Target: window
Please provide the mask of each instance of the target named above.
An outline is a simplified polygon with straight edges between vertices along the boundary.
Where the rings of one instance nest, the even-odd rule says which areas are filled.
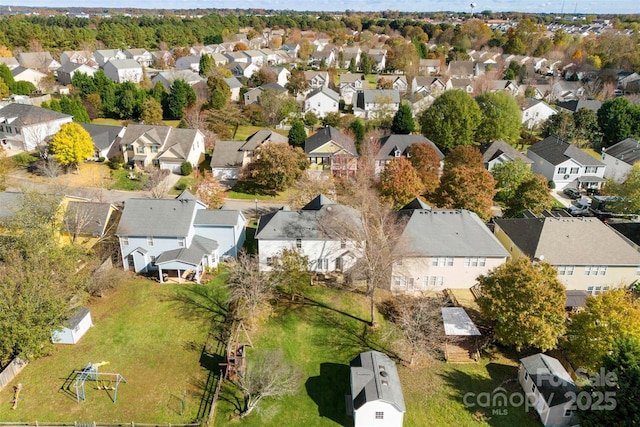
[[[341,249],[345,249],[346,247],[346,241],[342,240],[344,241],[341,241]]]
[[[568,408],[565,408],[565,410],[563,416],[566,417],[571,417],[573,414],[572,410]]]
[[[536,387],[535,383],[532,383],[531,391],[534,392],[535,392],[536,388]]]
[[[567,168],[565,167],[561,167],[563,168],[558,168],[558,169],[557,173],[560,174],[566,174],[567,170]]]
[[[4,132],[4,126],[0,125],[0,132]]]
[[[599,295],[600,294],[609,290],[611,288],[608,286],[588,286],[587,291],[590,295],[595,296]]]
[[[273,264],[273,258],[271,257],[267,257],[266,260],[266,262],[268,266],[272,266]]]
[[[154,153],[158,153],[158,146],[152,146],[151,148],[151,152]]]
[[[558,275],[565,275],[569,276],[573,275],[574,270],[574,266],[570,265],[560,265],[562,266],[558,266]]]
[[[144,152],[144,146],[137,146],[136,149],[136,153],[143,154]]]
[[[524,373],[524,379],[527,380],[528,380],[529,376],[528,372],[526,370]]]
[[[600,276],[604,276],[606,275],[607,267],[605,266],[585,266],[584,275],[590,276],[594,276],[598,275]]]
[[[432,259],[432,266],[444,267],[445,266],[453,266],[453,261],[454,261],[453,257],[437,257]]]
[[[122,237],[122,242],[123,246],[128,246],[129,244],[129,242],[128,237]]]
[[[343,260],[341,257],[337,257],[335,260],[335,269],[339,271],[341,271],[343,268]]]
[[[376,412],[375,415],[375,419],[380,419],[380,420],[384,419],[384,412]]]
[[[180,247],[184,247],[185,245],[185,238],[178,238],[178,246]]]
[[[397,288],[403,288],[405,285],[404,281],[402,276],[394,276],[394,286]]]
[[[578,174],[579,172],[579,168],[575,167],[572,167],[570,170],[570,174]]]
[[[151,265],[155,267],[156,265],[156,256],[150,256]]]
[[[327,270],[328,268],[328,258],[319,258],[317,261],[317,270]]]
[[[302,243],[301,239],[296,239],[296,248],[300,249],[302,247]]]
[[[150,246],[154,246],[154,241],[153,237],[149,236],[151,237],[147,237],[147,245]]]
[[[11,134],[12,132],[12,127],[11,129],[8,125],[5,129],[6,131],[6,133]]]
[[[466,257],[465,260],[465,267],[479,267],[477,266],[484,267],[486,264],[486,258],[484,257]]]
[[[414,290],[414,278],[409,278],[407,282],[408,282],[408,290],[410,290],[410,291]]]
[[[592,167],[587,166],[586,168],[585,166],[585,173],[597,173],[597,171],[598,167],[590,166]]]

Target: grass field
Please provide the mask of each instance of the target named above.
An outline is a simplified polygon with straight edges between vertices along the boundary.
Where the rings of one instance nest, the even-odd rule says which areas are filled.
[[[256,411],[241,421],[235,420],[236,408],[233,403],[235,396],[231,389],[225,388],[217,407],[216,426],[278,427],[289,426],[352,426],[353,419],[346,415],[345,395],[349,393],[349,361],[362,351],[376,349],[393,355],[395,332],[383,319],[379,329],[374,331],[366,326],[368,301],[363,295],[322,287],[312,287],[306,295],[311,299],[306,305],[289,305],[280,303],[275,313],[253,338],[254,348],[248,352],[250,358],[253,351],[282,348],[289,359],[304,371],[304,379],[297,393],[279,401],[265,400]],[[406,405],[405,426],[490,426],[519,427],[538,426],[535,416],[526,412],[521,408],[508,408],[508,414],[492,417],[490,408],[486,412],[466,408],[462,400],[467,392],[490,392],[500,385],[510,391],[520,391],[516,379],[518,363],[497,353],[491,358],[484,358],[477,364],[453,365],[438,361],[413,369],[398,365]]]
[[[266,128],[262,126],[253,126],[247,125],[245,126],[239,126],[233,138],[234,140],[239,141],[243,141],[256,132]],[[275,132],[280,134],[284,136],[288,136],[288,131],[283,130],[271,129]]]
[[[0,421],[50,421],[67,422],[80,421],[158,423],[178,423],[189,422],[197,417],[202,393],[198,385],[208,372],[200,366],[201,351],[208,331],[184,317],[180,307],[171,300],[178,285],[161,284],[142,279],[131,279],[103,298],[94,300],[89,304],[94,324],[78,344],[71,346],[55,346],[51,355],[31,362],[0,394]],[[78,404],[71,378],[74,370],[81,369],[89,363],[109,361],[109,365],[99,368],[103,372],[119,373],[128,381],[119,385],[116,404],[112,402],[107,391],[95,389],[96,383],[88,381],[85,386],[86,400]],[[18,382],[24,384],[17,410],[10,410],[13,385]],[[182,395],[186,390],[187,394],[185,409],[182,415]],[[70,385],[68,390],[62,388]]]
[[[234,187],[227,193],[227,197],[233,199],[253,200],[255,199],[269,201],[284,201],[288,200],[290,190],[286,190],[282,192],[276,193],[270,190],[266,190],[250,181],[238,181]]]
[[[115,190],[134,191],[138,191],[142,189],[147,181],[149,177],[145,174],[137,174],[138,179],[130,179],[128,174],[135,173],[130,170],[121,169],[111,171],[111,176],[112,180],[109,186],[109,189]]]

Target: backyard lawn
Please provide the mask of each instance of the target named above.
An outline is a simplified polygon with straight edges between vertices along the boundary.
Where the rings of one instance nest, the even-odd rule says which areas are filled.
[[[207,371],[200,364],[202,348],[207,336],[207,330],[184,317],[180,307],[171,299],[178,285],[159,284],[145,279],[131,279],[103,298],[93,300],[89,305],[94,325],[76,346],[55,346],[51,355],[31,362],[15,379],[0,392],[0,421],[45,421],[70,422],[77,421],[157,423],[185,423],[196,419],[199,415],[202,392],[199,385],[207,376]],[[87,381],[85,385],[86,400],[78,404],[73,385],[73,371],[84,368],[88,364],[103,361],[111,362],[106,366],[100,367],[100,372],[120,373],[128,382],[119,384],[115,405],[108,394],[114,391],[97,390],[95,382]],[[17,410],[11,410],[9,402],[13,399],[13,385],[20,382],[23,386]],[[186,391],[184,410],[182,403]]]
[[[247,125],[243,126],[239,126],[233,138],[234,140],[239,141],[243,141],[256,132],[266,128],[263,126],[256,126]],[[276,132],[284,136],[288,136],[288,131],[286,130],[272,129]]]
[[[240,421],[234,419],[236,413],[235,396],[231,387],[224,387],[216,412],[216,426],[352,426],[353,419],[346,415],[345,395],[349,393],[349,361],[360,352],[375,349],[393,355],[395,331],[383,318],[379,329],[372,331],[366,326],[368,299],[361,294],[317,286],[308,289],[306,305],[279,303],[275,315],[251,338],[255,347],[247,352],[250,360],[252,352],[264,349],[282,348],[289,359],[304,371],[304,379],[297,393],[278,401],[264,400],[255,412]],[[520,390],[517,381],[517,362],[497,352],[490,358],[483,357],[478,364],[449,364],[437,360],[424,367],[412,369],[398,365],[406,406],[405,426],[538,426],[535,415],[520,408],[507,408],[507,414],[492,416],[491,409],[466,408],[462,400],[467,392],[489,392],[502,385],[508,392]]]

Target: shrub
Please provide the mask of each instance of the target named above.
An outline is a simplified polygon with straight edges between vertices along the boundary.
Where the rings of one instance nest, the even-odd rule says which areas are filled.
[[[555,189],[556,187],[556,185],[554,181],[552,180],[548,182],[549,189]]]
[[[118,154],[114,156],[113,157],[113,158],[107,162],[107,165],[110,169],[115,170],[119,169],[123,166],[124,160],[124,158],[122,154]]]
[[[105,157],[102,157],[102,156],[98,158],[98,162],[102,162],[101,163],[105,162]]]
[[[193,167],[191,163],[187,161],[186,161],[182,163],[180,169],[181,173],[183,176],[187,176],[190,175],[193,170]]]
[[[187,183],[183,181],[177,183],[174,188],[178,191],[184,191],[187,187]]]
[[[39,160],[41,158],[38,156],[36,156],[30,153],[20,153],[12,157],[12,160],[17,168],[18,167],[24,166]]]

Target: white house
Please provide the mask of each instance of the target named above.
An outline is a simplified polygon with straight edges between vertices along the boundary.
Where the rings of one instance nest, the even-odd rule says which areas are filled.
[[[76,344],[89,329],[89,328],[93,326],[91,315],[89,310],[85,307],[79,307],[74,313],[65,323],[63,327],[57,330],[52,331],[52,335],[51,338],[53,343],[58,344]]]
[[[156,76],[151,79],[151,82],[154,87],[157,82],[162,83],[167,91],[170,91],[171,85],[177,80],[183,80],[191,86],[193,86],[198,83],[206,81],[203,77],[196,73],[189,70],[185,70],[173,69],[175,70],[163,71],[159,72]]]
[[[316,89],[322,86],[329,86],[329,74],[325,71],[304,71],[306,78],[309,84],[310,89]]]
[[[57,76],[59,82],[64,85],[70,85],[73,77],[76,73],[81,73],[85,74],[90,77],[93,77],[97,69],[84,64],[68,61],[58,69]]]
[[[550,136],[532,145],[527,151],[527,157],[533,161],[532,168],[535,173],[545,176],[548,181],[553,181],[557,189],[561,190],[567,187],[591,189],[599,189],[604,181],[605,164],[557,136]]]
[[[185,56],[177,59],[175,63],[175,70],[190,70],[195,73],[199,73],[200,61],[200,55],[196,56]]]
[[[270,271],[284,250],[294,250],[307,258],[310,271],[322,273],[349,271],[354,267],[363,245],[357,239],[361,225],[359,213],[352,208],[335,203],[323,195],[319,195],[298,211],[291,211],[284,207],[277,211],[260,217],[255,237],[258,242],[259,264],[261,271]]]
[[[273,72],[276,76],[276,81],[280,86],[285,87],[289,81],[289,80],[291,73],[287,68],[283,67],[270,67],[269,70]]]
[[[542,423],[545,427],[557,427],[574,425],[578,422],[571,408],[575,403],[575,399],[571,399],[571,393],[575,397],[579,391],[570,375],[558,360],[543,354],[539,353],[534,355],[521,359],[518,374],[518,380],[529,402],[535,409],[539,416]]]
[[[27,68],[20,66],[11,70],[11,74],[12,74],[15,81],[24,81],[32,83],[38,89],[41,80],[48,75],[35,69]]]
[[[127,59],[126,55],[121,50],[117,49],[106,49],[104,50],[96,50],[94,54],[95,59],[100,67],[104,67],[106,63],[112,60],[120,60]]]
[[[240,91],[242,87],[242,83],[235,77],[230,77],[224,79],[227,84],[229,87],[231,93],[230,100],[233,101],[238,102],[240,99]]]
[[[369,84],[367,80],[365,80],[363,74],[355,73],[353,74],[341,74],[340,77],[339,89],[340,91],[340,97],[344,100],[346,104],[351,104],[353,101],[353,95],[356,91],[369,88]]]
[[[488,171],[492,171],[495,166],[501,164],[519,159],[530,166],[533,161],[504,141],[497,140],[490,143],[484,143],[479,146],[480,152],[482,153],[483,163],[485,167]]]
[[[131,49],[127,49],[124,53],[127,59],[132,59],[139,63],[142,67],[148,67],[154,62],[154,57],[151,52],[150,52],[145,49],[139,48],[135,48]]]
[[[321,118],[325,117],[328,113],[339,111],[339,103],[340,97],[338,93],[325,86],[322,86],[309,93],[306,97],[304,103],[304,112],[313,112],[317,117]]]
[[[399,259],[392,267],[390,290],[395,292],[440,291],[449,288],[461,288],[468,289],[474,286],[478,277],[489,272],[506,261],[509,254],[497,239],[475,213],[460,209],[432,209],[417,199],[399,211],[400,220],[407,221],[397,245]]]
[[[389,356],[377,351],[369,351],[360,354],[350,362],[350,402],[354,420],[354,427],[369,427],[373,426],[396,427],[402,427],[406,409],[399,377],[396,366]]]
[[[364,90],[359,90],[353,94],[354,115],[361,118],[374,119],[387,115],[393,115],[399,109],[400,103],[400,95],[397,89],[366,89]]]
[[[528,129],[532,129],[535,128],[557,113],[558,112],[547,104],[547,103],[540,99],[531,98],[527,98],[525,105],[521,108],[522,120],[522,125]]]
[[[606,166],[604,176],[606,178],[611,178],[619,182],[623,182],[632,168],[640,159],[640,141],[632,138],[628,138],[608,148],[603,148],[601,158]]]
[[[50,110],[26,104],[11,103],[0,108],[0,144],[3,148],[30,151],[34,150],[47,144],[48,138],[52,136],[59,131],[62,124],[71,122],[74,118],[69,115],[60,113]]]
[[[103,66],[103,70],[107,76],[113,81],[117,83],[131,82],[138,83],[143,79],[143,73],[142,66],[136,61],[132,59],[115,60],[115,59],[108,62]]]

